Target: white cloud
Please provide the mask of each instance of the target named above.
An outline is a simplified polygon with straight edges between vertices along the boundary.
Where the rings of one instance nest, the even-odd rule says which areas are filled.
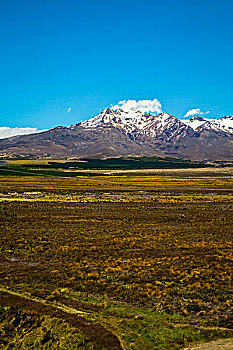
[[[0,139],[8,138],[9,137],[20,135],[24,135],[29,134],[41,132],[46,130],[39,130],[36,128],[27,127],[25,128],[20,128],[0,127]]]
[[[200,112],[202,111],[198,108],[194,109],[192,109],[187,112],[184,116],[183,118],[187,118],[191,116],[199,114],[197,115],[205,115],[209,113],[209,111],[205,112]]]
[[[134,111],[149,112],[154,113],[152,112],[160,113],[162,112],[161,105],[161,103],[156,99],[152,100],[138,100],[140,101],[133,100],[129,100],[119,101],[117,105],[112,106],[111,109],[115,110],[120,109],[127,111],[133,110]]]
[[[67,112],[71,112],[72,108],[70,106],[67,111]]]

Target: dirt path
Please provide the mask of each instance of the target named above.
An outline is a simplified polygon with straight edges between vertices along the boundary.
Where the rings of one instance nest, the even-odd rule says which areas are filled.
[[[188,347],[183,350],[233,350],[233,339],[231,338],[228,339],[221,339],[204,344],[197,345],[192,347]]]
[[[117,336],[107,329],[100,324],[91,321],[83,317],[87,312],[78,310],[67,306],[62,304],[51,304],[41,299],[31,298],[3,288],[0,288],[0,306],[7,306],[18,307],[21,309],[27,309],[32,310],[41,315],[47,315],[53,317],[60,318],[69,324],[70,326],[78,329],[84,334],[101,349],[112,350],[124,350],[123,346]]]
[[[67,299],[61,298],[60,303],[53,303],[42,299],[30,297],[10,290],[5,288],[0,287],[0,306],[16,306],[22,309],[24,308],[32,310],[41,315],[47,315],[52,317],[61,318],[71,326],[78,329],[82,332],[101,349],[103,348],[107,350],[125,350],[121,340],[117,336],[100,324],[86,319],[84,316],[92,312],[98,312],[98,306],[90,305],[85,304],[76,300]],[[221,339],[207,343],[187,347],[182,350],[233,350],[233,338]],[[79,310],[80,307],[83,311]]]

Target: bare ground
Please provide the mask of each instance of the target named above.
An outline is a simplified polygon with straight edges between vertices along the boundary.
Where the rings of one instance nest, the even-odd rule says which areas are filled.
[[[192,347],[188,347],[183,350],[232,350],[233,348],[233,339],[231,338],[227,339],[221,339],[204,344],[200,344]]]

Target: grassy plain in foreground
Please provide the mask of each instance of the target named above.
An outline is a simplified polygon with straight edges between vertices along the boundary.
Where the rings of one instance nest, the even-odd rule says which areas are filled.
[[[126,349],[178,349],[190,342],[232,336],[233,289],[232,284],[233,254],[232,246],[233,204],[233,173],[231,169],[217,170],[208,169],[194,170],[189,169],[138,174],[127,172],[122,175],[100,176],[93,178],[81,176],[75,178],[35,177],[0,177],[1,253],[1,286],[25,296],[31,296],[43,299],[49,304],[53,303],[74,304],[83,310],[90,309],[85,318],[98,323],[117,335]],[[3,319],[9,321],[9,310],[15,311],[12,305],[2,305]],[[43,316],[40,309],[38,317]],[[94,341],[93,346],[99,346]]]

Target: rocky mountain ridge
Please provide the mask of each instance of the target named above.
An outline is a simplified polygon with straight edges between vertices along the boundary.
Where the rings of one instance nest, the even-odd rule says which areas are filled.
[[[112,126],[120,129],[126,134],[136,138],[142,135],[155,138],[163,138],[168,141],[171,140],[176,140],[184,136],[188,133],[189,127],[176,118],[171,115],[166,113],[162,113],[158,115],[154,116],[148,113],[144,113],[139,111],[125,111],[121,109],[114,111],[108,108],[95,117],[81,123],[80,126],[85,128],[90,129],[103,126],[108,124]]]

